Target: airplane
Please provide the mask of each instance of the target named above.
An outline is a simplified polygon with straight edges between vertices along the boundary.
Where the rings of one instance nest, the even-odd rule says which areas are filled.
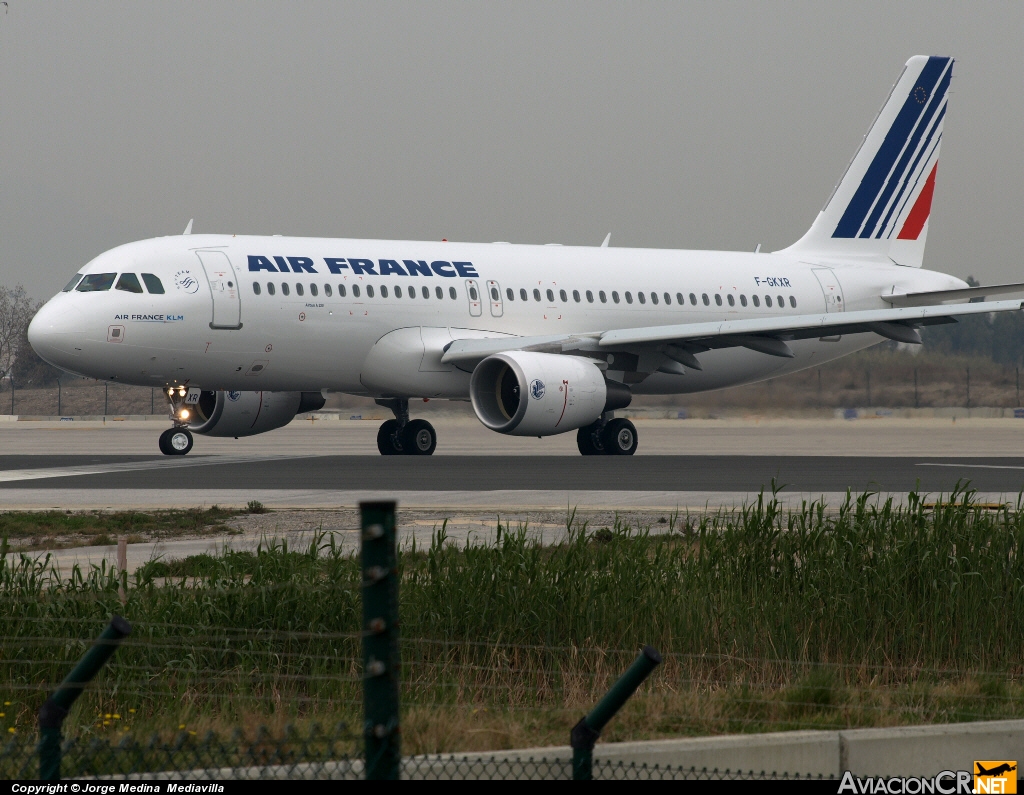
[[[959,278],[922,268],[953,58],[915,55],[907,63],[840,182],[804,237],[774,253],[642,249],[601,246],[527,245],[191,234],[191,220],[184,234],[125,244],[97,256],[36,314],[28,331],[29,342],[44,360],[71,373],[128,384],[161,387],[167,395],[172,426],[159,436],[160,451],[184,456],[193,446],[193,433],[237,438],[280,428],[300,413],[322,408],[327,390],[372,398],[395,414],[377,432],[381,455],[432,455],[438,442],[434,427],[410,416],[410,401],[422,399],[468,400],[482,425],[500,434],[541,437],[575,431],[582,455],[632,455],[638,447],[638,431],[628,419],[613,416],[637,395],[693,393],[755,382],[817,366],[885,340],[921,344],[920,328],[972,314],[1022,310],[1022,300],[984,300],[988,296],[1022,291],[1024,283],[972,288]]]

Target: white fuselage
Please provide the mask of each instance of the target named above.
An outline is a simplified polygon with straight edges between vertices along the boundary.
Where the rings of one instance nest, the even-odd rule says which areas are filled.
[[[623,328],[885,308],[880,294],[959,288],[965,283],[945,274],[871,262],[810,261],[787,254],[524,245],[196,235],[160,238],[120,246],[95,258],[80,273],[155,274],[165,292],[62,291],[45,305],[32,324],[31,343],[42,356],[60,368],[91,377],[147,386],[194,385],[210,390],[335,391],[359,395],[467,399],[470,373],[439,361],[444,345],[452,339],[508,335],[523,336],[595,332]],[[630,387],[638,395],[695,392],[751,382],[815,366],[880,341],[873,333],[790,342],[795,358],[787,359],[736,347],[700,353],[703,370],[677,375],[654,372]]]

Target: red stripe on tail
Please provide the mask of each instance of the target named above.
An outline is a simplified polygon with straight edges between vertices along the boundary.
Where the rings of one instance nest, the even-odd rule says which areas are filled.
[[[897,239],[917,240],[930,214],[936,176],[937,166],[937,161],[927,179],[925,185],[906,220],[899,234]]]

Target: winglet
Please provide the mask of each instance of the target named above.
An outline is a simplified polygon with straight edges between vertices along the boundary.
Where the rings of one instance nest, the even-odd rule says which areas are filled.
[[[193,223],[194,219],[190,219],[185,229],[181,235],[191,235]]]
[[[609,232],[606,236],[600,247],[605,248],[609,247],[609,245],[611,233]]]

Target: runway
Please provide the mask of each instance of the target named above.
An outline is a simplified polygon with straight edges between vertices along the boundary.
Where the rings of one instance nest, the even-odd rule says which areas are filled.
[[[453,492],[458,491],[566,491],[639,492],[646,491],[757,492],[774,488],[787,492],[906,491],[947,492],[966,482],[979,491],[1015,493],[1024,488],[1024,459],[988,458],[785,456],[734,456],[712,455],[612,457],[518,456],[509,460],[494,456],[401,457],[316,455],[298,456],[211,456],[167,457],[50,455],[46,456],[0,456],[0,500],[8,489],[175,490],[197,493],[216,490],[340,490]]]

